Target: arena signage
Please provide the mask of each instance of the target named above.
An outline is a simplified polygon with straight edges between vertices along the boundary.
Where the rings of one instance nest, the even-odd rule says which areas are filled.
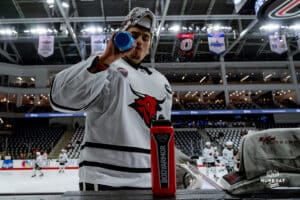
[[[228,114],[266,114],[287,113],[300,113],[300,109],[260,109],[242,110],[235,109],[231,110],[174,110],[170,113],[173,115],[210,115],[223,114],[221,115]],[[26,118],[40,118],[47,117],[45,118],[64,117],[85,117],[87,113],[62,113],[56,112],[54,113],[27,113],[23,116]]]
[[[270,20],[274,21],[275,20],[290,23],[300,19],[300,0],[257,0],[255,6],[255,11],[259,20]]]

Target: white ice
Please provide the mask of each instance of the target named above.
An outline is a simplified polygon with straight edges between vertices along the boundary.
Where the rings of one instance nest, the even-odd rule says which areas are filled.
[[[57,170],[43,170],[44,176],[40,177],[38,172],[36,177],[31,177],[33,173],[32,170],[0,170],[0,195],[2,194],[15,193],[13,194],[28,193],[63,193],[69,191],[79,191],[78,182],[79,184],[78,169],[67,169],[64,174],[59,174]],[[208,180],[204,178],[203,185],[203,189],[217,189],[211,184],[210,184],[212,180],[208,182],[205,180]]]
[[[0,171],[0,194],[7,193],[57,193],[69,191],[79,191],[78,181],[79,182],[78,174],[78,170],[69,169],[59,175],[58,170],[43,170],[44,176],[40,177],[38,171],[36,177],[31,177],[33,173],[32,170],[18,170]]]

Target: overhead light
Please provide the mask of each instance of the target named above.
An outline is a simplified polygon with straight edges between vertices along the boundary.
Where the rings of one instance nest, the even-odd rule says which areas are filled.
[[[247,75],[241,79],[240,82],[242,82],[246,80],[248,77],[249,79],[249,75]]]
[[[56,29],[49,29],[48,27],[47,32],[52,33],[56,31],[57,33]]]
[[[221,29],[221,26],[218,24],[214,25],[213,27],[211,27],[213,31],[217,31]]]
[[[288,28],[295,30],[300,30],[300,24],[295,24],[291,26]]]
[[[175,32],[179,32],[180,28],[180,26],[178,25],[174,25],[170,27],[169,30]]]
[[[50,5],[50,4],[54,4],[54,0],[47,0],[46,3]]]
[[[289,82],[288,81],[291,77],[291,75],[289,75],[283,78],[284,83],[285,82]]]
[[[209,27],[204,27],[203,26],[202,31],[205,31],[209,33],[215,32],[219,31],[228,32],[232,30],[232,27],[230,26],[222,26],[219,24],[216,24],[212,25],[207,26]]]
[[[62,2],[62,7],[67,8],[69,8],[69,4],[65,2]]]
[[[191,91],[190,91],[185,94],[185,98],[189,96],[191,93]]]
[[[206,78],[206,76],[205,76],[198,82],[202,83]]]
[[[24,30],[24,33],[30,33],[34,35],[40,35],[51,34],[55,33],[53,34],[57,34],[57,30],[53,28],[52,29],[43,27],[35,27],[37,28],[33,28]]]
[[[192,93],[192,97],[196,96],[198,92],[199,91],[195,91],[193,95]]]
[[[266,82],[272,75],[273,74],[269,74],[262,79]]]
[[[49,8],[53,8],[54,6],[54,2],[55,4],[54,0],[47,0],[46,3],[48,4]]]
[[[17,33],[14,29],[6,28],[2,28],[4,29],[0,29],[0,35],[7,35],[5,36],[17,35]]]
[[[234,4],[240,4],[242,0],[233,0]]]
[[[263,78],[266,79],[267,79],[271,77],[272,75],[273,74],[268,74],[268,75]]]
[[[260,27],[259,29],[265,31],[272,31],[277,30],[281,27],[280,26],[279,24],[275,24],[269,23],[271,24],[267,24]]]
[[[103,32],[103,28],[99,26],[98,27],[94,26],[89,26],[91,27],[87,27],[81,30],[82,33],[91,33],[89,34],[102,33]]]

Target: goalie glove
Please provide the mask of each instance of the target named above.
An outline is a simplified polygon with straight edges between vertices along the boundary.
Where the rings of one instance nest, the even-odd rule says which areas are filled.
[[[192,189],[201,189],[202,187],[202,178],[197,168],[189,163],[185,164],[176,164],[176,182],[177,188]]]
[[[202,178],[198,170],[197,163],[197,161],[188,157],[188,156],[179,150],[180,149],[175,148],[176,162],[176,182],[177,188],[192,189],[198,189],[202,187]]]

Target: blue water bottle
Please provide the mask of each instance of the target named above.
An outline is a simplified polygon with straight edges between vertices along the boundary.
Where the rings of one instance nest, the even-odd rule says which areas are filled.
[[[129,50],[134,47],[135,47],[135,40],[130,33],[129,33],[125,31],[119,31],[114,37],[114,43],[117,48],[122,52]]]

